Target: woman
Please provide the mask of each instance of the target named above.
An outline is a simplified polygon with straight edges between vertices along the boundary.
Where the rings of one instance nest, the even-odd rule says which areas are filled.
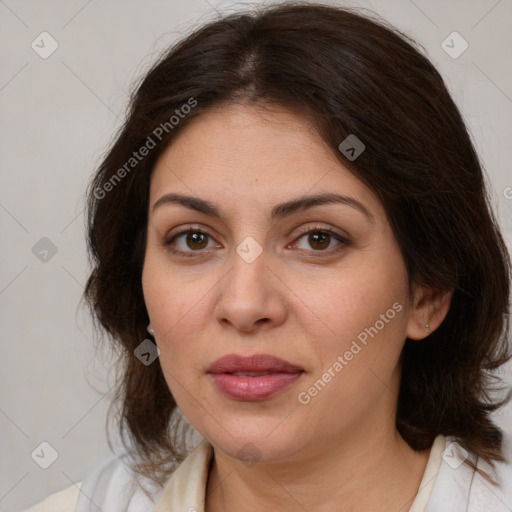
[[[148,73],[133,96],[127,121],[94,178],[89,191],[88,242],[94,266],[84,294],[99,323],[122,352],[124,367],[117,394],[121,429],[127,454],[105,459],[80,483],[52,496],[30,510],[175,511],[267,510],[452,512],[465,510],[502,512],[512,509],[510,442],[489,416],[510,398],[496,395],[496,370],[511,357],[507,345],[510,260],[488,201],[481,166],[460,114],[434,66],[399,32],[351,11],[321,5],[285,4],[250,14],[235,14],[201,28],[172,48]],[[185,450],[178,410],[204,439],[190,454]]]

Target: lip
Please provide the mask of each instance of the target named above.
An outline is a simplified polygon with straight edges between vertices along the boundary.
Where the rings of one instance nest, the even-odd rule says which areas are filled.
[[[266,354],[256,354],[248,357],[231,354],[218,359],[209,367],[207,371],[216,387],[222,394],[231,399],[241,401],[260,401],[271,397],[287,388],[302,376],[304,369],[274,356]]]

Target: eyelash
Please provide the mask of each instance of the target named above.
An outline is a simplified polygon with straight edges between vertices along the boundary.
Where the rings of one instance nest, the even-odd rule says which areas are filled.
[[[298,241],[305,236],[312,233],[318,233],[327,234],[333,237],[340,242],[334,249],[326,250],[306,251],[316,253],[317,257],[326,257],[334,254],[351,245],[351,242],[346,238],[334,231],[317,225],[312,228],[307,228],[303,230],[295,240]],[[172,236],[166,239],[163,244],[170,252],[181,257],[192,258],[197,256],[204,250],[190,251],[183,251],[175,249],[172,244],[178,237],[192,233],[202,234],[210,238],[213,238],[205,231],[199,228],[194,228],[194,226],[188,226],[188,228],[172,235]]]

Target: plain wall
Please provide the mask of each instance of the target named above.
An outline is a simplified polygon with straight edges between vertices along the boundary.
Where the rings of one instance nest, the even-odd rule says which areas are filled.
[[[92,388],[91,384],[103,391],[110,389],[108,365],[95,358],[91,322],[86,312],[77,309],[88,271],[84,234],[83,201],[85,186],[123,118],[131,84],[168,44],[215,15],[214,9],[226,14],[235,3],[210,0],[164,1],[6,1],[0,3],[0,43],[1,67],[0,91],[1,169],[0,194],[1,252],[0,297],[1,353],[0,422],[1,434],[0,511],[19,509],[43,499],[47,495],[79,481],[101,456],[107,454],[105,423],[108,400]],[[445,79],[470,128],[489,177],[493,201],[510,247],[512,236],[512,187],[511,159],[512,121],[512,66],[507,54],[512,46],[512,2],[383,0],[338,3],[372,9],[422,44]],[[43,440],[51,444],[60,456],[46,471],[37,466],[30,454]],[[58,50],[43,60],[30,45],[45,30],[58,42]],[[440,45],[451,32],[458,31],[470,46],[455,60]],[[510,406],[496,416],[500,425],[512,431]],[[37,253],[49,249],[46,262],[40,260],[33,251]]]

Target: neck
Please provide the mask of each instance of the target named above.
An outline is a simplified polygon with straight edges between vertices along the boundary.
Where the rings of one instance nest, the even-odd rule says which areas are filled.
[[[297,457],[291,462],[275,464],[259,464],[249,467],[242,462],[216,450],[209,473],[206,492],[205,512],[217,512],[234,509],[240,512],[261,512],[271,510],[303,510],[351,512],[366,510],[408,510],[418,490],[426,465],[430,451],[416,452],[409,447],[394,427],[394,422],[390,422],[392,427],[376,431],[374,426],[366,429],[354,429],[352,436],[330,444],[324,451],[317,451],[314,456]]]

